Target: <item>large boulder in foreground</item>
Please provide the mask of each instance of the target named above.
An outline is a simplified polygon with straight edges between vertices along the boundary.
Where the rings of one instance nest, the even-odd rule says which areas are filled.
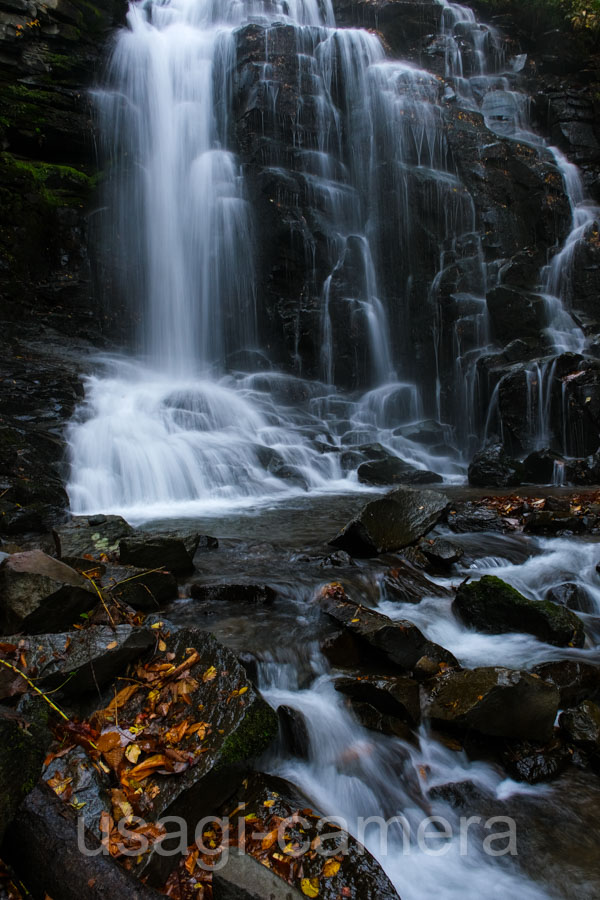
[[[358,557],[368,557],[391,551],[398,550],[413,543],[425,534],[438,522],[448,505],[448,500],[445,495],[436,491],[400,487],[381,498],[367,503],[354,519],[350,521],[329,544]]]
[[[486,736],[520,740],[545,741],[551,737],[559,703],[559,692],[555,686],[525,672],[498,667],[483,667],[471,670],[452,671],[438,677],[434,683],[433,691],[423,710],[423,715],[437,725],[449,727],[461,731],[473,731]]]
[[[425,657],[436,663],[448,666],[458,666],[457,659],[444,648],[428,640],[412,622],[405,620],[394,620],[376,611],[358,604],[348,598],[342,586],[337,583],[332,583],[320,589],[317,600],[322,610],[346,630],[365,651],[366,656],[383,657],[389,665],[408,670],[413,669],[419,660]]]
[[[536,601],[526,598],[515,589],[495,576],[485,576],[478,581],[461,585],[458,590],[453,608],[465,623],[484,633],[497,634],[512,632],[522,632],[532,634],[540,640],[556,646],[582,647],[585,639],[583,623],[572,611],[547,600]]]
[[[121,564],[148,569],[156,568],[165,569],[176,575],[183,575],[190,574],[194,569],[193,558],[197,545],[188,548],[183,540],[173,537],[165,537],[158,535],[151,537],[133,537],[122,540],[119,544],[119,555]]]
[[[136,814],[152,824],[168,816],[183,816],[192,834],[200,818],[212,812],[233,793],[253,759],[268,746],[278,733],[277,716],[248,680],[246,673],[234,654],[207,633],[195,628],[171,629],[170,623],[162,622],[156,630],[157,648],[152,659],[138,665],[129,678],[114,683],[106,692],[107,706],[90,717],[92,748],[97,748],[110,772],[111,783],[106,786],[105,795],[111,798],[106,810],[116,822],[122,817],[125,802],[129,803]],[[136,861],[135,869],[138,874],[144,873],[157,882],[166,876],[165,868],[170,858],[153,853],[151,845]],[[71,754],[78,752],[77,748],[56,761],[52,784],[61,785],[61,770],[68,774]],[[90,803],[83,811],[87,827],[100,836],[101,816],[87,814]]]
[[[70,567],[38,550],[32,550],[9,555],[0,566],[0,632],[5,634],[20,631],[30,633],[53,632],[66,630],[97,604],[98,598],[88,579]]]

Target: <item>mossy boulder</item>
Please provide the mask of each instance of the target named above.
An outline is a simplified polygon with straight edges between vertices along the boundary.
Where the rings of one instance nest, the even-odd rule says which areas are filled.
[[[519,740],[545,741],[550,738],[559,704],[559,692],[555,686],[525,672],[498,667],[482,667],[475,669],[448,673],[437,678],[433,683],[432,692],[422,714],[437,725],[460,731],[473,731],[482,735]]]
[[[583,623],[571,610],[546,600],[539,601],[526,598],[514,588],[495,576],[485,576],[478,581],[461,585],[457,593],[453,608],[464,623],[484,633],[493,634],[520,632],[532,634],[541,641],[557,646],[583,647],[585,637]]]

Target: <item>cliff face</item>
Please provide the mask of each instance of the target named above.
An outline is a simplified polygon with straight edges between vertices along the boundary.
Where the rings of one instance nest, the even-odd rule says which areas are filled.
[[[0,511],[0,530],[10,534],[39,526],[53,506],[64,505],[62,428],[82,393],[81,375],[90,346],[103,344],[104,316],[94,301],[93,272],[89,254],[98,175],[92,112],[87,91],[104,62],[107,39],[114,24],[123,17],[123,0],[44,0],[0,0]]]

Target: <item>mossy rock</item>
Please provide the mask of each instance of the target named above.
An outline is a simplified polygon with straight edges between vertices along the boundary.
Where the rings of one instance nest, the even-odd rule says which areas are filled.
[[[47,704],[40,698],[33,699],[25,696],[16,710],[2,707],[0,711],[0,794],[2,798],[0,805],[0,842],[21,801],[34,787],[40,776],[45,756],[52,737],[47,725]]]
[[[493,634],[520,632],[532,634],[541,641],[557,646],[583,647],[585,639],[583,623],[572,611],[547,600],[530,600],[496,576],[485,576],[478,581],[461,585],[457,593],[453,608],[463,622],[484,633]]]

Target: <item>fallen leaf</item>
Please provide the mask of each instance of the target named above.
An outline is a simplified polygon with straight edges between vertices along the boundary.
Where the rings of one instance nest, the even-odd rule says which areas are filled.
[[[317,897],[319,893],[319,880],[315,877],[310,878],[302,878],[300,884],[302,892],[307,896],[311,898]]]
[[[330,859],[325,862],[322,871],[322,875],[327,878],[330,878],[336,875],[339,870],[341,865],[339,861],[335,859]]]
[[[141,753],[140,747],[136,743],[132,743],[128,745],[125,751],[125,755],[128,761],[134,765],[136,764],[138,760]]]
[[[202,681],[205,683],[209,682],[215,679],[217,675],[217,671],[214,666],[210,666],[204,673],[202,676]]]

